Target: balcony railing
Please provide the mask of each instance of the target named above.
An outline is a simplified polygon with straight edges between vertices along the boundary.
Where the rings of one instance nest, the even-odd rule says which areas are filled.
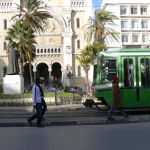
[[[36,55],[49,55],[62,54],[62,46],[46,47],[42,47],[38,46],[37,48],[36,46]]]

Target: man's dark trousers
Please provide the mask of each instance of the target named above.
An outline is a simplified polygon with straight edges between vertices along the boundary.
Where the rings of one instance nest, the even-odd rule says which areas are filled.
[[[36,109],[36,113],[28,119],[30,120],[28,121],[31,121],[35,119],[36,117],[37,119],[37,126],[41,126],[41,122],[42,110],[42,103],[36,103],[35,107]]]
[[[44,116],[46,109],[47,111],[47,106],[45,101],[43,97],[42,100],[42,111],[41,118],[43,118],[43,114]]]

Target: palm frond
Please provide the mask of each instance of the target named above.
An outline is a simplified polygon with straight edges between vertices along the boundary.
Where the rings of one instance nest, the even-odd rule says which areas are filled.
[[[104,8],[100,8],[102,9],[98,9],[95,11],[95,15],[94,19],[89,19],[89,21],[85,27],[84,25],[84,36],[87,41],[87,43],[91,43],[91,42],[94,38],[94,41],[102,44],[103,46],[100,48],[105,47],[106,47],[106,43],[107,45],[109,40],[109,42],[114,42],[119,41],[119,35],[117,31],[115,29],[116,23],[115,25],[115,20],[116,20],[119,18],[112,13],[113,12],[108,11]]]

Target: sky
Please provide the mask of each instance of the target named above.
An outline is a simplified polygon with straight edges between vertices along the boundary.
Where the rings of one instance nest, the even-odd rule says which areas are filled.
[[[99,8],[100,4],[101,0],[93,0],[93,6],[97,8],[98,6]]]

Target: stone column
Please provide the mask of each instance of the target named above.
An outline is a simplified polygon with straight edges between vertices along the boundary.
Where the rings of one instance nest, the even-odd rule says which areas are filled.
[[[51,72],[52,70],[50,66],[48,70],[49,72],[49,85],[51,82]]]
[[[62,73],[61,77],[61,81],[63,84],[63,80],[64,74],[63,69],[61,67],[61,73]]]
[[[73,56],[72,47],[72,33],[70,32],[67,33],[67,32],[63,34],[63,39],[64,39],[63,43],[64,41],[63,46],[63,50],[64,54],[63,52],[64,56],[63,54],[64,58],[64,63],[63,61],[64,65],[65,70],[63,71],[66,71],[67,66],[71,66],[72,68],[72,63],[73,59],[72,61]],[[67,81],[67,75],[66,75],[63,76],[64,80],[63,78],[64,84],[63,82],[64,86],[66,84],[68,84]],[[63,73],[65,74],[65,72]]]
[[[70,32],[67,33],[66,31],[64,34],[63,32],[63,48],[64,62],[64,66],[70,65],[71,67],[72,65],[72,33]]]

